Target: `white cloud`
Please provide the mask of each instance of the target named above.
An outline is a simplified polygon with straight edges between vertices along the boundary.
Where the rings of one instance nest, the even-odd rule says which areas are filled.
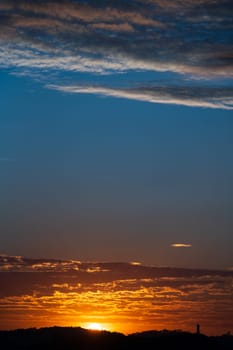
[[[126,89],[94,86],[76,86],[48,85],[49,88],[68,93],[77,93],[98,94],[103,96],[107,96],[130,99],[154,103],[172,104],[181,105],[192,107],[218,108],[223,109],[233,109],[233,104],[232,89],[228,90],[226,89],[221,92],[208,88],[196,88],[188,87],[184,88],[178,87],[146,87],[144,86],[136,88],[130,88]]]
[[[0,67],[13,68],[15,74],[26,73],[35,78],[35,72],[41,75],[48,83],[53,71],[60,72],[63,78],[76,79],[68,73],[87,73],[92,74],[92,81],[96,81],[96,76],[101,77],[106,74],[112,74],[115,81],[120,73],[134,73],[131,77],[131,86],[127,89],[100,86],[76,87],[55,87],[65,92],[91,93],[157,103],[167,103],[198,107],[232,109],[233,102],[232,91],[222,91],[221,86],[217,84],[212,97],[206,88],[207,94],[203,90],[199,93],[189,88],[186,94],[185,80],[187,76],[191,79],[205,78],[210,87],[214,78],[228,79],[233,77],[231,28],[232,20],[230,15],[231,1],[211,0],[199,0],[198,2],[190,0],[184,3],[179,0],[139,0],[135,3],[131,1],[120,2],[114,1],[85,1],[85,3],[73,1],[61,1],[55,0],[48,3],[44,1],[31,2],[25,1],[10,0],[3,3],[0,7],[1,22],[0,39]],[[149,82],[145,82],[145,86],[138,89],[133,88],[138,81],[138,74],[143,71],[152,72],[158,77],[158,73],[172,72],[179,76],[180,84],[184,86],[182,90],[170,84],[170,89],[149,89]],[[207,13],[203,17],[203,10]],[[203,32],[205,37],[203,41]]]

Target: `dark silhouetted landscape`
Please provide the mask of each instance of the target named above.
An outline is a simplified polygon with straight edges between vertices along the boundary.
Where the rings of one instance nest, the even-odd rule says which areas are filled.
[[[29,329],[22,329],[10,331],[0,331],[0,341],[2,349],[9,350],[17,349],[22,350],[27,350],[31,349],[35,350],[40,349],[46,350],[48,349],[67,350],[112,349],[110,350],[119,349],[121,350],[132,349],[217,349],[221,350],[233,348],[233,338],[229,333],[221,336],[208,336],[201,334],[196,334],[185,332],[178,330],[170,331],[166,330],[160,331],[150,331],[131,334],[126,336],[120,333],[104,331],[92,331],[81,328],[63,327],[51,327],[53,328]]]

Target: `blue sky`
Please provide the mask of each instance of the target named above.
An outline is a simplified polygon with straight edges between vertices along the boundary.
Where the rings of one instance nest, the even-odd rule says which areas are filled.
[[[22,1],[19,6],[12,0],[0,2],[1,45],[0,54],[0,98],[1,104],[0,127],[0,184],[1,188],[0,209],[0,245],[3,253],[34,257],[67,258],[104,261],[124,261],[139,260],[148,264],[195,267],[228,268],[232,266],[233,150],[232,89],[232,73],[229,2],[201,0],[199,8],[191,0],[182,8],[181,1],[161,1],[109,2],[107,8],[105,2],[49,1]],[[192,244],[191,248],[171,248],[172,243]]]

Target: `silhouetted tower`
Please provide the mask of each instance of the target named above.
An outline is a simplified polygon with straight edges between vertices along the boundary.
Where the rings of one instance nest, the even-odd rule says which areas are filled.
[[[199,334],[200,334],[200,324],[197,324],[196,329],[196,333]]]

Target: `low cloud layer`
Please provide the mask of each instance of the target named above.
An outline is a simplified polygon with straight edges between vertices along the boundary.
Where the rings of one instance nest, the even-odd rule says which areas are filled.
[[[19,72],[26,72],[33,75],[35,70],[42,76],[58,70],[67,74],[71,71],[74,75],[71,80],[81,80],[74,74],[87,73],[93,74],[92,79],[94,83],[97,75],[112,74],[112,81],[116,81],[119,73],[134,72],[134,86],[138,81],[140,72],[147,71],[154,74],[154,80],[157,73],[170,72],[178,75],[181,82],[187,78],[204,78],[210,82],[214,79],[228,79],[233,77],[232,46],[231,34],[232,28],[231,1],[211,0],[190,1],[170,0],[162,1],[158,0],[112,1],[80,1],[70,0],[30,1],[2,0],[0,6],[0,66],[15,69]],[[120,97],[126,97],[153,102],[171,103],[218,108],[226,108],[233,102],[228,100],[232,93],[230,88],[227,92],[217,84],[216,92],[208,102],[209,89],[204,90],[197,96],[185,94],[185,98],[176,95],[176,86],[168,86],[165,94],[163,86],[151,89],[146,80],[143,87],[136,89],[132,86],[128,87],[127,92],[120,88],[114,92],[114,87],[110,85],[109,89],[102,87],[91,92]]]
[[[135,262],[129,263],[85,263],[78,261],[70,261],[42,259],[26,259],[22,257],[0,256],[0,263],[0,329],[38,326],[66,325],[81,326],[89,322],[98,322],[111,329],[126,332],[131,332],[148,329],[180,329],[195,331],[195,323],[201,323],[203,332],[210,334],[219,334],[231,330],[232,322],[232,285],[233,271],[195,270],[144,266]]]

